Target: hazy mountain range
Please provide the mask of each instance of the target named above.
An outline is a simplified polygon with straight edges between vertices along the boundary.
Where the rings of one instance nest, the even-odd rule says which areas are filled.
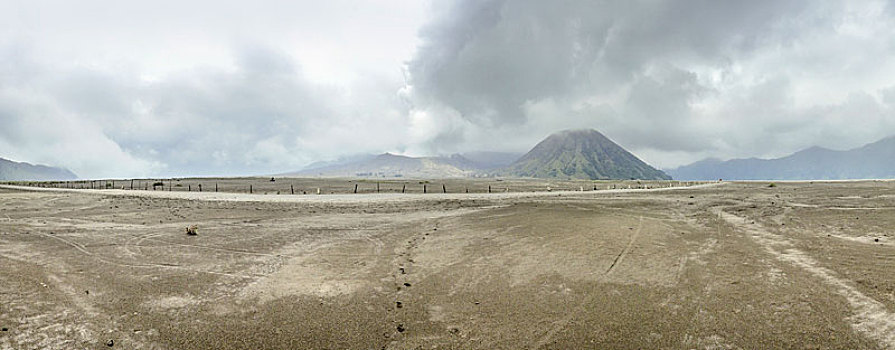
[[[338,177],[464,177],[473,175],[479,168],[471,161],[460,155],[454,155],[446,157],[411,157],[386,153],[380,155],[356,156],[349,161],[338,161],[330,163],[319,163],[313,166],[297,172],[284,174],[284,175]]]
[[[39,181],[62,180],[73,180],[77,178],[75,174],[68,170],[63,168],[52,167],[43,165],[34,165],[23,162],[17,162],[0,158],[0,180],[9,181],[21,181],[30,180]]]
[[[716,159],[708,159],[666,171],[677,180],[715,180],[719,179],[740,180],[821,180],[844,179],[886,179],[895,178],[895,165],[892,161],[895,157],[895,135],[855,149],[840,151],[817,147],[812,147],[781,158],[771,159],[762,159],[754,158],[723,161]]]
[[[286,176],[360,177],[394,178],[399,177],[426,178],[475,177],[501,176],[573,179],[669,179],[673,177],[679,180],[803,180],[864,179],[895,179],[895,163],[890,162],[895,156],[895,136],[849,150],[834,150],[818,147],[811,147],[784,157],[773,159],[748,158],[727,160],[707,159],[663,172],[648,165],[594,129],[563,131],[550,135],[525,154],[500,152],[477,152],[431,157],[411,157],[387,153],[376,155],[364,154],[341,158],[335,161],[315,163],[300,171],[280,174]],[[72,180],[78,177],[68,169],[11,161],[0,157],[0,181],[25,181]]]
[[[671,179],[666,174],[648,165],[595,130],[566,130],[549,136],[524,155],[514,153],[494,152],[474,152],[441,157],[411,157],[389,154],[356,156],[327,163],[316,163],[303,170],[285,175],[337,177],[412,177],[416,178],[433,177],[507,176],[578,179]]]

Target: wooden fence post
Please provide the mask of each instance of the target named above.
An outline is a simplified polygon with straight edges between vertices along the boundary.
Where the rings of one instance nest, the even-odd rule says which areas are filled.
[[[355,184],[354,191],[355,195],[357,193],[358,185],[359,184]]]
[[[191,185],[188,184],[188,192],[191,192]]]
[[[202,192],[202,186],[203,185],[199,184],[198,185],[199,192]]]
[[[423,187],[424,191],[424,194],[427,193],[427,186],[428,185],[424,184],[424,189]]]
[[[376,187],[376,192],[379,193],[380,191],[380,184],[381,183],[377,182]]]
[[[406,183],[402,185],[402,193],[405,193],[406,187]]]
[[[253,188],[251,184],[249,188],[249,193],[252,194],[253,192]]]
[[[215,192],[218,192],[218,185],[219,184],[215,183]]]
[[[488,193],[491,193],[491,187],[489,184],[488,189]]]
[[[442,185],[443,189],[443,193],[446,193],[446,188],[444,184]]]
[[[294,185],[290,184],[290,188],[291,194],[295,195],[293,194],[295,194],[294,191]]]

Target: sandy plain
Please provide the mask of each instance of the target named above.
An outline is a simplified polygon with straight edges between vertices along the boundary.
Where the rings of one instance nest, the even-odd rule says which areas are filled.
[[[610,190],[574,191],[576,182],[562,185],[519,180],[516,192],[486,193],[482,182],[456,182],[450,188],[473,187],[473,193],[426,194],[371,191],[349,195],[345,181],[331,185],[343,194],[293,195],[167,191],[26,189],[12,186],[0,186],[0,348],[5,349],[188,349],[301,349],[310,348],[393,349],[520,349],[619,348],[706,349],[792,348],[797,349],[894,349],[895,340],[895,181],[761,183],[722,183],[669,189],[656,182],[654,188]],[[199,236],[186,236],[185,226],[199,225]],[[246,186],[232,178],[233,189]]]

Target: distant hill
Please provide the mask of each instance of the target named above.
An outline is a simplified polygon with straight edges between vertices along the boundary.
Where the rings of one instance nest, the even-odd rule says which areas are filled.
[[[844,179],[886,179],[895,178],[895,164],[890,160],[895,159],[895,137],[889,137],[853,150],[840,151],[817,147],[812,147],[781,158],[771,159],[762,159],[754,158],[723,161],[716,159],[708,159],[667,171],[678,180],[715,180],[719,179],[742,180],[821,180]]]
[[[359,162],[366,161],[376,157],[376,154],[358,154],[354,155],[342,157],[335,160],[329,161],[320,161],[310,164],[302,169],[302,171],[309,170],[318,169]]]
[[[77,179],[77,175],[66,169],[41,165],[34,165],[23,162],[17,162],[0,158],[0,180],[9,181],[27,181],[31,180],[38,181],[61,180],[72,180]]]
[[[671,179],[668,175],[648,165],[594,129],[585,130],[569,130],[552,134],[508,167],[502,172],[513,176],[547,178],[594,179]]]
[[[469,160],[477,167],[482,170],[491,170],[503,168],[508,166],[520,158],[524,153],[502,152],[470,152],[459,154],[463,157]]]
[[[353,161],[341,162],[303,170],[283,175],[306,176],[341,177],[415,177],[425,178],[442,177],[465,177],[475,175],[480,170],[477,164],[460,155],[454,155],[447,157],[411,157],[386,153],[370,157],[360,157]]]

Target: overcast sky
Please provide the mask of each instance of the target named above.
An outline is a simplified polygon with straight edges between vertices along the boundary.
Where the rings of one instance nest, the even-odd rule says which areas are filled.
[[[238,1],[0,0],[0,157],[67,167],[83,178],[263,174],[296,170],[311,162],[355,154],[390,152],[411,155],[432,155],[481,150],[524,152],[553,131],[572,128],[595,128],[652,165],[665,169],[709,157],[776,157],[815,145],[837,149],[856,147],[895,134],[895,1],[554,0],[364,1]]]

